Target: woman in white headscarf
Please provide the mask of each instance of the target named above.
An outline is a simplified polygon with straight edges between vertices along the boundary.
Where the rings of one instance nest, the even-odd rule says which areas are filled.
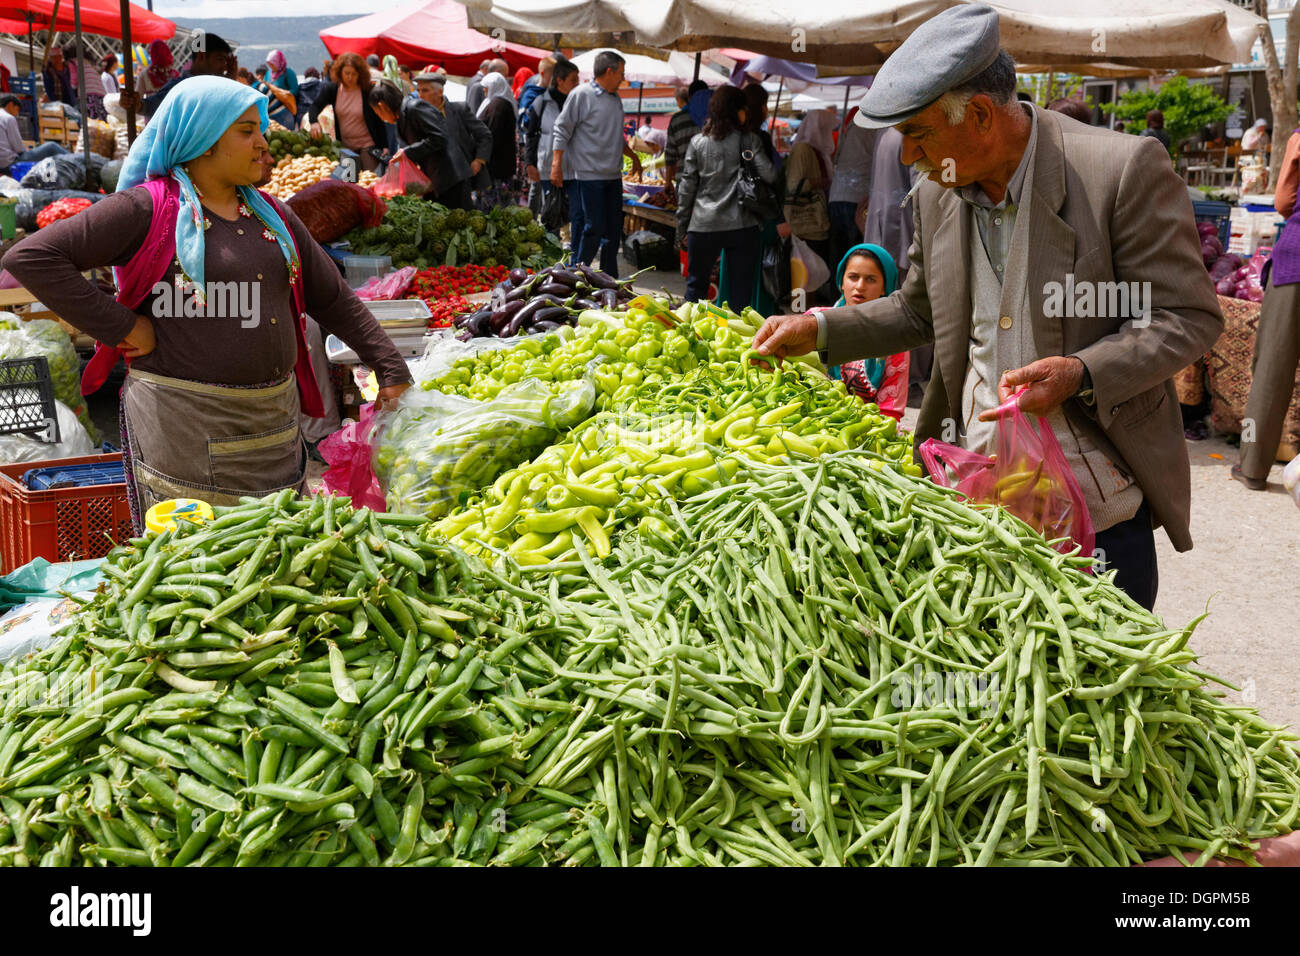
[[[518,205],[525,189],[518,166],[517,123],[518,109],[508,79],[495,72],[489,72],[481,82],[486,95],[475,114],[492,133],[492,151],[486,167],[492,179],[492,186],[477,191],[475,199],[477,208],[486,211],[498,206]]]
[[[499,73],[491,72],[482,79],[481,84],[485,92],[484,98],[476,112],[476,116],[482,120],[486,111],[491,103],[497,99],[504,100],[513,112],[517,114],[518,108],[509,81]]]
[[[784,213],[786,222],[778,226],[778,232],[787,237],[792,234],[802,240],[829,265],[829,243],[830,223],[828,209],[828,193],[831,179],[836,121],[833,110],[815,110],[806,114],[794,138],[793,145],[785,166],[785,198]]]

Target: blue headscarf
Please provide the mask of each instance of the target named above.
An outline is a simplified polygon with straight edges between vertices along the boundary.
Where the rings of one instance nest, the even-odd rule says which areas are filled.
[[[250,106],[257,106],[263,134],[268,127],[267,98],[250,87],[224,77],[198,75],[176,84],[131,148],[123,165],[116,190],[121,191],[153,179],[170,175],[180,186],[180,206],[176,227],[177,258],[185,277],[196,285],[202,297],[205,289],[204,270],[205,239],[201,203],[196,189],[182,165],[208,151]],[[238,186],[241,201],[271,230],[293,274],[296,269],[295,249],[289,230],[272,204],[252,186]]]
[[[880,267],[884,282],[882,297],[892,294],[898,286],[898,268],[892,255],[879,245],[868,243],[861,243],[849,248],[837,267],[835,279],[836,287],[842,289],[844,274],[851,259],[858,255],[865,255],[875,260]],[[863,360],[867,376],[873,388],[880,389],[885,368],[885,361],[882,357]],[[841,378],[838,365],[829,370],[831,377],[837,379]],[[842,293],[835,306],[844,306],[846,301]]]
[[[693,121],[702,129],[708,117],[708,109],[712,91],[707,88],[699,90],[690,96],[686,107]]]

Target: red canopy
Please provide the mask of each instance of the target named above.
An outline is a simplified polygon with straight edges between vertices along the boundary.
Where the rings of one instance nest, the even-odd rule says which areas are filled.
[[[0,31],[24,35],[28,32],[25,14],[32,13],[35,30],[48,29],[51,16],[54,12],[55,0],[0,0]],[[117,0],[78,0],[81,16],[81,26],[84,33],[121,39],[120,7]],[[147,43],[155,39],[169,39],[175,34],[176,26],[173,22],[131,2],[130,9],[131,41]],[[54,24],[56,31],[73,32],[75,28],[73,0],[63,0],[59,5]]]
[[[475,74],[482,60],[495,57],[506,60],[512,71],[522,67],[536,69],[538,60],[549,55],[548,51],[519,44],[498,41],[468,26],[466,8],[453,0],[427,0],[408,4],[346,22],[320,32],[321,39],[333,57],[351,51],[364,56],[393,54],[401,64],[418,68],[431,63],[443,66],[451,75],[468,76]],[[11,0],[0,0],[0,14],[4,3]]]

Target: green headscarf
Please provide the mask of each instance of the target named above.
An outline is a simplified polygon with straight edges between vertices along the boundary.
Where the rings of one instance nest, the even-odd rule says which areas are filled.
[[[385,78],[401,88],[402,84],[400,66],[395,56],[390,53],[383,58],[382,65],[382,71]]]
[[[896,290],[898,282],[898,269],[894,259],[888,251],[878,245],[869,243],[860,243],[850,248],[841,260],[836,271],[835,282],[837,288],[842,288],[843,279],[848,263],[856,255],[866,255],[875,260],[880,267],[884,281],[883,297],[891,294]],[[885,361],[882,357],[863,360],[867,376],[873,388],[879,389],[883,380]],[[827,372],[834,379],[841,379],[840,366],[832,366]],[[846,301],[842,293],[836,304],[837,307],[844,306]]]

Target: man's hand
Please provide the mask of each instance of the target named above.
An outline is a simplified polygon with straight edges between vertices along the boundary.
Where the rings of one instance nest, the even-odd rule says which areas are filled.
[[[484,161],[476,157],[471,163],[471,171],[472,175],[477,175],[484,165]]]
[[[314,122],[309,126],[311,136],[316,137],[322,136],[323,131],[320,122]]]
[[[779,236],[783,239],[788,239],[792,234],[792,230],[790,226],[787,222],[781,222],[776,227]]]
[[[143,316],[137,316],[135,324],[124,340],[118,346],[127,358],[134,359],[150,354],[156,347],[155,332],[151,320]]]
[[[642,164],[637,154],[633,153],[632,157],[632,170],[635,176],[640,177],[642,173]]]
[[[754,337],[753,348],[761,354],[779,359],[807,354],[816,348],[818,332],[818,322],[816,316],[805,314],[774,316],[766,320]]]
[[[526,174],[529,181],[533,183],[536,183],[540,181],[540,173],[537,167],[533,165],[529,165],[526,169]]]
[[[400,396],[410,387],[410,383],[404,383],[397,385],[387,386],[379,389],[376,400],[376,411],[384,411],[396,408]]]
[[[140,95],[136,92],[127,92],[124,90],[119,93],[119,105],[125,110],[133,110],[139,112],[141,103]]]
[[[999,403],[1005,403],[1020,386],[1027,386],[1019,399],[1019,407],[1025,414],[1046,415],[1058,408],[1078,391],[1083,379],[1084,363],[1076,357],[1053,356],[1038,360],[1022,368],[1009,370],[1002,375],[998,385]],[[981,421],[997,420],[996,410],[988,410],[979,415]]]
[[[561,165],[558,161],[553,163],[550,173],[550,181],[553,186],[558,187],[563,187],[564,183],[562,173]]]

